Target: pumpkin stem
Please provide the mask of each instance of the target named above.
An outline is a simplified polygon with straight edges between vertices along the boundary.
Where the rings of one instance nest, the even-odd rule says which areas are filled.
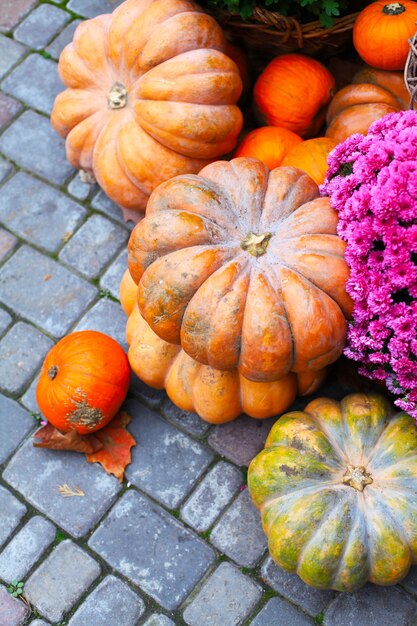
[[[115,82],[112,87],[108,94],[107,100],[108,102],[108,107],[111,109],[120,109],[125,107],[127,103],[128,92],[126,88],[123,84],[119,82]]]
[[[263,255],[266,251],[269,241],[272,237],[272,233],[268,232],[260,235],[250,232],[246,236],[240,245],[243,250],[247,250],[250,254],[256,257]]]
[[[397,15],[402,13],[406,11],[406,9],[402,3],[398,2],[393,2],[395,3],[386,4],[383,8],[382,10],[384,14],[389,15]]]
[[[58,367],[55,365],[54,365],[49,368],[47,373],[48,377],[50,380],[54,380],[58,372]]]
[[[356,467],[352,465],[348,465],[345,473],[342,479],[343,484],[349,485],[351,487],[361,492],[363,491],[366,485],[373,483],[373,480],[370,473],[365,470],[367,469],[363,466]]]

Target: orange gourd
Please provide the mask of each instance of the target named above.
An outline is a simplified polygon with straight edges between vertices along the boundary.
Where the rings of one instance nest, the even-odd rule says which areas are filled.
[[[68,89],[57,96],[51,118],[54,129],[66,139],[67,158],[74,167],[93,172],[98,182],[110,198],[129,211],[144,211],[149,195],[158,184],[178,174],[198,172],[205,164],[233,149],[242,125],[242,115],[236,104],[242,88],[237,65],[225,54],[226,42],[218,23],[190,0],[127,0],[111,14],[102,15],[81,23],[76,29],[73,41],[62,52],[59,63],[59,75]]]
[[[97,331],[86,330],[72,333],[61,339],[49,352],[44,361],[36,390],[36,399],[42,413],[50,423],[62,432],[76,431],[81,435],[89,434],[107,425],[118,411],[126,396],[130,380],[130,369],[127,357],[120,345],[110,337]]]
[[[240,375],[236,369],[231,371],[221,371],[195,361],[184,352],[180,346],[168,343],[158,337],[140,315],[137,304],[132,304],[138,288],[127,270],[120,285],[120,298],[123,309],[129,317],[126,328],[126,337],[129,348],[128,357],[133,372],[148,385],[160,389],[165,388],[170,399],[181,409],[198,413],[201,418],[211,423],[223,423],[233,420],[243,412],[252,417],[259,419],[267,418],[285,411],[292,403],[297,395],[306,395],[315,391],[326,376],[326,369],[300,374],[289,373],[278,381],[270,382],[253,382]]]
[[[281,165],[282,162],[287,153],[295,146],[303,142],[302,138],[286,128],[282,128],[271,126],[266,126],[251,131],[243,140],[238,147],[235,153],[234,157],[253,157],[260,160],[271,170]]]
[[[329,106],[327,114],[327,124],[326,137],[331,138],[338,143],[357,132],[366,134],[369,127],[373,122],[387,114],[409,108],[410,97],[404,82],[403,72],[393,72],[369,68],[360,69],[354,77],[351,85],[346,86],[336,93]]]
[[[376,0],[363,9],[356,19],[353,30],[353,41],[357,52],[366,63],[378,69],[391,70],[403,70],[410,50],[408,40],[417,32],[417,2],[410,0],[402,0],[398,2],[388,2],[384,0]]]
[[[203,169],[198,176],[179,176],[159,186],[150,197],[145,219],[134,228],[129,241],[129,268],[134,281],[138,283],[138,304],[141,313],[154,332],[167,342],[180,344],[193,359],[217,369],[227,370],[237,368],[244,377],[261,383],[277,380],[291,372],[300,373],[322,369],[340,356],[345,343],[346,317],[351,313],[351,301],[344,290],[348,272],[344,257],[345,244],[336,235],[337,215],[330,205],[328,198],[320,198],[317,185],[301,169],[282,167],[270,171],[257,159],[237,158],[229,162],[216,162]]]
[[[324,137],[320,137],[307,140],[294,147],[287,153],[282,162],[282,166],[291,166],[299,168],[306,172],[318,185],[323,184],[328,167],[327,162],[327,157],[330,152],[338,143],[332,139]]]
[[[278,57],[269,64],[258,78],[254,88],[254,101],[257,114],[263,124],[285,127],[303,137],[312,137],[317,134],[325,120],[327,106],[333,96],[335,88],[335,80],[326,67],[316,60],[299,54],[286,54]]]

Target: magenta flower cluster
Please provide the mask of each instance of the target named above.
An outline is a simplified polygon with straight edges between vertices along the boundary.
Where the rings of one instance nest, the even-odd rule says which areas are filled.
[[[390,114],[372,124],[366,136],[355,134],[336,147],[328,157],[329,168],[326,180],[321,190],[324,195],[329,195],[333,207],[339,212],[338,234],[347,242],[346,259],[351,272],[346,289],[354,302],[353,320],[349,328],[345,355],[361,363],[361,373],[373,379],[384,381],[388,389],[398,397],[394,403],[417,419],[417,111],[407,111]]]

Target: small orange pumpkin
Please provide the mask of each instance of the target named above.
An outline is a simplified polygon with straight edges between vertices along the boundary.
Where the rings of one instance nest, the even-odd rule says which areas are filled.
[[[388,2],[384,0],[378,0],[368,5],[358,16],[355,22],[353,30],[353,40],[356,50],[364,61],[375,68],[389,70],[403,70],[410,49],[408,39],[417,32],[417,2],[410,0],[402,0],[398,2]]]
[[[338,91],[330,103],[327,114],[327,124],[326,137],[331,138],[338,143],[357,132],[366,134],[370,125],[378,119],[389,113],[409,109],[410,97],[404,82],[403,73],[380,70],[369,67],[365,67],[356,73],[351,84]]]
[[[323,183],[328,168],[327,161],[327,157],[330,152],[338,143],[334,140],[326,137],[318,137],[306,141],[293,147],[286,155],[282,162],[281,166],[292,166],[301,169],[305,172],[319,185]]]
[[[132,304],[138,289],[127,269],[120,285],[120,298],[123,309],[129,317],[126,328],[126,337],[129,348],[128,357],[133,372],[148,385],[160,389],[165,388],[170,399],[181,409],[197,413],[204,420],[211,423],[224,423],[233,420],[243,412],[254,418],[260,419],[267,418],[285,411],[292,403],[297,395],[306,395],[312,393],[320,386],[326,375],[326,369],[298,374],[291,373],[274,382],[253,382],[240,375],[237,370],[223,371],[198,363],[186,354],[180,346],[168,343],[158,337],[140,315],[137,304]]]
[[[270,126],[266,126],[251,131],[243,140],[238,147],[235,153],[234,157],[251,157],[259,159],[271,170],[281,165],[284,158],[291,149],[303,142],[302,138],[286,128]]]
[[[37,402],[42,413],[50,423],[62,432],[76,431],[81,435],[89,434],[106,426],[118,411],[126,396],[130,380],[130,367],[125,353],[119,344],[109,336],[96,331],[87,330],[72,333],[61,339],[49,352],[44,361],[36,390]]]
[[[284,127],[303,137],[312,137],[316,135],[325,120],[327,106],[335,92],[335,80],[326,67],[316,60],[300,54],[284,54],[273,60],[265,69],[259,77],[254,88],[254,100],[256,112],[263,124]]]

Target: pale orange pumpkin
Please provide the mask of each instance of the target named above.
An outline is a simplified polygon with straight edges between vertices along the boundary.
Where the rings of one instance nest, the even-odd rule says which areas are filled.
[[[110,15],[102,15],[81,23],[76,29],[73,41],[62,52],[59,63],[59,75],[68,89],[57,96],[51,118],[54,129],[66,139],[67,158],[74,167],[92,172],[108,196],[127,210],[143,211],[152,190],[161,182],[181,173],[196,173],[207,163],[233,149],[242,125],[242,114],[236,105],[242,86],[237,65],[223,53],[227,43],[218,24],[190,0],[127,0]]]
[[[271,170],[281,165],[283,160],[290,150],[303,142],[302,138],[286,128],[267,126],[252,130],[241,142],[235,152],[234,157],[253,157],[260,160]]]
[[[366,63],[375,68],[387,70],[403,70],[410,49],[408,41],[417,31],[417,2],[410,0],[401,0],[397,2],[388,2],[384,0],[378,0],[371,3],[361,11],[355,22],[353,30],[353,41],[357,52]]]
[[[273,60],[260,75],[254,87],[254,100],[256,113],[263,124],[288,128],[302,137],[315,137],[325,120],[327,107],[335,91],[335,80],[327,68],[318,61],[300,54],[284,54]]]
[[[285,411],[292,403],[297,395],[306,395],[315,391],[326,377],[326,369],[298,374],[291,373],[274,382],[253,382],[240,375],[236,369],[231,371],[221,371],[197,362],[187,355],[179,346],[165,342],[154,333],[139,313],[137,305],[133,303],[137,290],[137,286],[127,270],[120,285],[120,298],[122,306],[129,317],[126,328],[126,337],[129,348],[128,357],[133,372],[147,384],[154,388],[165,389],[171,400],[181,409],[198,413],[201,418],[211,423],[223,423],[233,420],[243,412],[252,417],[259,419],[267,418]]]
[[[330,152],[337,144],[335,140],[325,137],[319,137],[304,141],[304,142],[293,147],[285,156],[282,162],[282,166],[291,166],[299,168],[306,172],[318,185],[323,184],[328,167],[327,162],[327,157]]]

